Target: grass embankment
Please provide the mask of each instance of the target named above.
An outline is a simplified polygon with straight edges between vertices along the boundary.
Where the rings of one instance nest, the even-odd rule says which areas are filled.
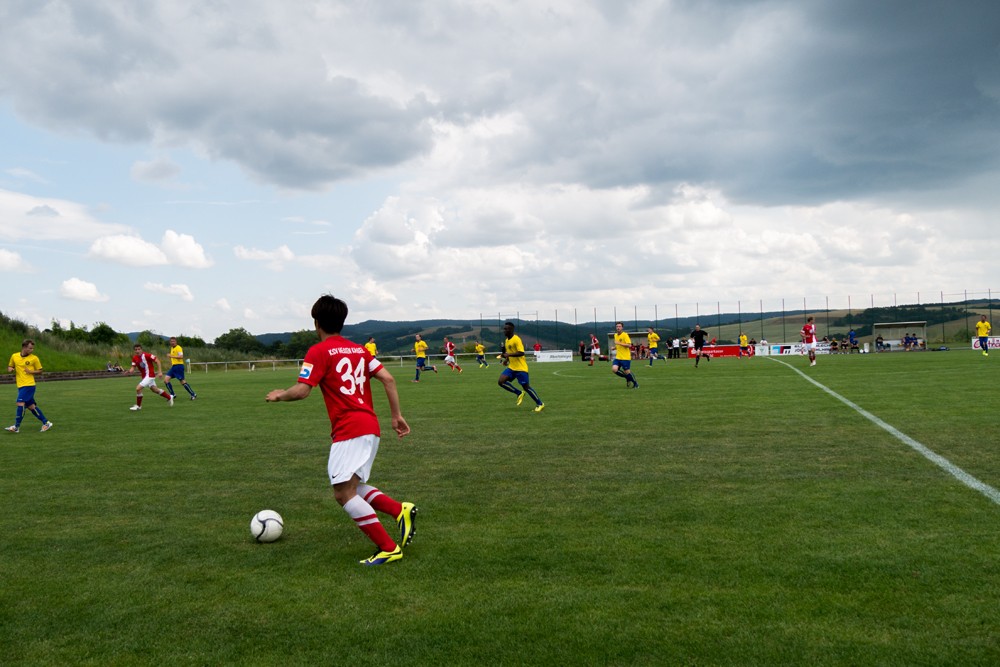
[[[294,371],[191,375],[199,399],[174,406],[149,395],[141,412],[129,412],[133,390],[91,380],[42,386],[37,399],[56,428],[40,434],[35,423],[18,435],[0,434],[0,502],[7,516],[0,552],[0,629],[7,663],[23,665],[320,665],[665,665],[1000,665],[1000,541],[996,529],[1000,508],[782,364],[761,359],[715,359],[696,369],[688,359],[634,367],[642,387],[628,391],[606,364],[530,364],[531,380],[547,407],[538,414],[495,385],[500,366],[425,374],[412,385],[413,367],[393,368],[412,435],[397,442],[386,420],[371,483],[420,507],[416,538],[402,561],[372,570],[356,565],[372,547],[335,502],[325,474],[330,428],[319,392],[299,404],[264,404],[266,391],[294,383]],[[1000,356],[951,353],[821,356],[815,369],[803,357],[782,358],[994,487],[1000,487],[1000,457],[995,424]],[[256,545],[248,534],[251,515],[266,507],[282,513],[286,532],[276,544]],[[0,405],[13,405],[13,388],[0,387]],[[377,410],[387,417],[384,395],[376,383]]]

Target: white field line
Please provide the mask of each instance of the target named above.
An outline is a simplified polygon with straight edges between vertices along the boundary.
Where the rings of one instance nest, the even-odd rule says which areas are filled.
[[[983,494],[995,503],[1000,504],[1000,491],[984,483],[900,431],[847,399],[821,384],[793,366],[780,360],[767,357],[770,361],[775,361],[784,365],[791,369],[813,384],[852,408],[863,416],[894,436],[967,486]]]

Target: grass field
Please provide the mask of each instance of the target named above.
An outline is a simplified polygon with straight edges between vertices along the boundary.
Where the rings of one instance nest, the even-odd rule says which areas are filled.
[[[175,405],[149,395],[141,412],[131,412],[133,382],[86,381],[40,384],[36,399],[56,428],[45,434],[29,414],[19,434],[0,438],[0,504],[6,511],[0,550],[0,663],[22,665],[522,665],[994,665],[1000,663],[1000,506],[972,490],[883,430],[781,364],[761,357],[748,361],[718,358],[695,369],[688,360],[635,367],[642,388],[629,392],[606,364],[531,364],[532,382],[547,407],[538,414],[495,385],[501,366],[428,375],[416,386],[410,368],[392,368],[413,434],[399,443],[383,418],[383,440],[371,483],[420,507],[416,538],[402,561],[371,570],[357,565],[373,548],[336,504],[325,473],[329,426],[320,396],[295,404],[264,404],[266,391],[293,384],[292,371],[192,375],[199,400]],[[999,354],[939,353],[820,357],[815,369],[799,356],[783,359],[987,483],[1000,488],[997,418]],[[250,517],[265,507],[282,513],[286,533],[274,544],[256,545],[249,534]],[[13,421],[15,388],[0,386],[0,403]],[[384,397],[375,392],[381,416],[387,416]]]

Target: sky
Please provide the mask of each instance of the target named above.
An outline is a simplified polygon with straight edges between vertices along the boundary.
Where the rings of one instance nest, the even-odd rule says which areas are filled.
[[[6,0],[0,11],[0,310],[36,325],[106,322],[116,329],[214,337],[238,326],[257,334],[310,328],[309,306],[323,292],[342,297],[352,310],[348,321],[474,318],[487,314],[592,312],[673,310],[726,304],[834,301],[893,303],[995,288],[996,258],[1000,256],[1000,4],[987,2],[636,1],[554,1],[210,2]]]

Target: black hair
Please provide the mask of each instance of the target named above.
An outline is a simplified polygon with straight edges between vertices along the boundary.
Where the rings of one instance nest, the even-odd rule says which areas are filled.
[[[516,328],[516,327],[513,322],[509,321],[508,321],[504,323],[504,326],[509,325]]]
[[[348,308],[345,302],[326,293],[318,299],[314,304],[311,311],[311,315],[322,330],[328,334],[335,335],[340,333],[348,314]]]

